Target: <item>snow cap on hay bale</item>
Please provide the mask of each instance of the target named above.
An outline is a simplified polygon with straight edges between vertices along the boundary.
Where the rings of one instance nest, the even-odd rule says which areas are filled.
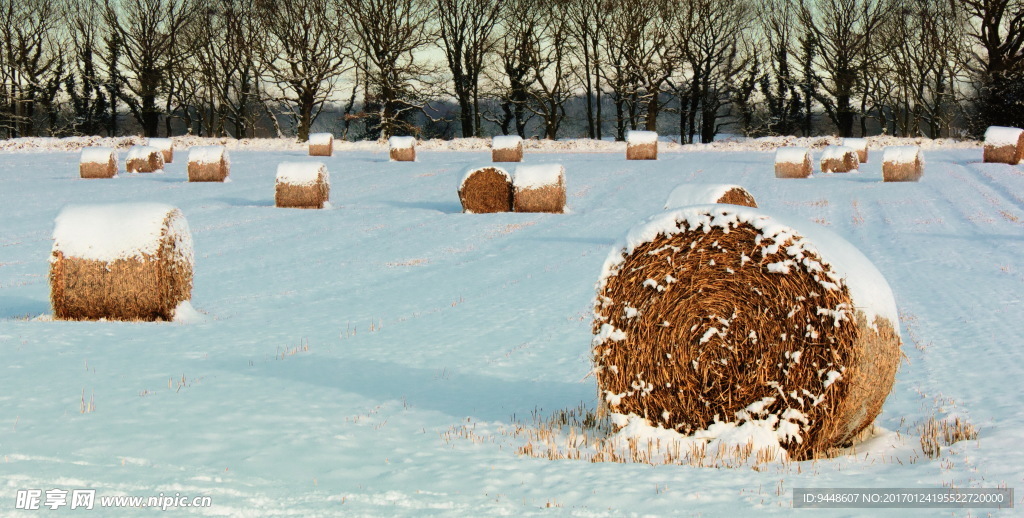
[[[845,138],[841,140],[841,145],[853,149],[857,152],[859,163],[867,163],[868,159],[868,141],[864,138]]]
[[[852,148],[844,146],[826,146],[823,151],[821,161],[821,169],[823,173],[844,173],[858,170],[859,166],[859,159],[856,151]]]
[[[104,319],[119,320],[172,320],[178,304],[191,298],[193,271],[193,251],[191,234],[186,220],[177,208],[159,203],[132,203],[127,204],[70,206],[61,211],[55,222],[49,275],[54,316],[59,319],[86,320]]]
[[[566,197],[564,174],[564,167],[559,164],[543,164],[539,165],[517,166],[513,174],[513,211],[518,212],[538,212],[563,213],[565,209]]]
[[[227,180],[230,173],[230,159],[225,146],[216,145],[212,146],[199,146],[191,148],[189,152],[187,170],[189,182],[223,182]]]
[[[523,143],[522,138],[517,135],[507,136],[496,136],[492,138],[492,162],[521,162],[523,158]]]
[[[665,210],[680,208],[693,205],[724,204],[738,205],[756,208],[756,202],[751,194],[739,185],[691,183],[678,185],[670,193],[664,207]]]
[[[988,128],[985,134],[985,142],[983,156],[983,161],[987,163],[996,163],[1017,164],[1024,160],[1024,130],[1018,128],[993,126]]]
[[[162,172],[164,165],[163,154],[158,148],[150,146],[134,146],[130,148],[126,158],[126,170],[130,173],[143,173]]]
[[[775,159],[775,174],[776,178],[808,178],[812,174],[813,168],[811,155],[811,151],[807,148],[803,147],[783,147],[776,150]]]
[[[460,185],[458,193],[464,212],[469,213],[480,213],[511,212],[513,205],[513,187],[511,175],[502,168],[493,166],[474,167],[467,170]]]
[[[275,205],[279,207],[292,208],[313,208],[322,209],[329,200],[330,187],[329,182],[329,175],[326,165],[321,162],[285,162],[278,165],[276,176]]]
[[[917,182],[923,174],[924,163],[919,146],[891,146],[884,148],[882,170],[884,182]]]
[[[416,138],[411,136],[395,136],[389,138],[389,152],[391,161],[415,161],[416,157]]]
[[[147,142],[148,146],[154,147],[160,150],[165,164],[172,163],[174,154],[173,147],[173,141],[169,138],[149,138]]]
[[[751,208],[720,205],[702,205],[665,212],[632,229],[607,258],[597,289],[592,356],[603,410],[645,417],[652,423],[689,434],[705,429],[720,421],[741,423],[755,419],[771,425],[791,459],[805,459],[847,444],[876,418],[893,384],[901,354],[896,305],[887,282],[866,257],[848,242],[822,227]]]
[[[658,152],[658,134],[653,131],[641,131],[634,130],[627,132],[626,136],[627,146],[626,156],[627,160],[656,160]]]
[[[309,156],[332,156],[333,152],[333,134],[329,133],[314,133],[309,136]]]
[[[116,176],[118,169],[118,155],[115,149],[100,147],[88,147],[82,149],[80,160],[80,178],[112,178]]]

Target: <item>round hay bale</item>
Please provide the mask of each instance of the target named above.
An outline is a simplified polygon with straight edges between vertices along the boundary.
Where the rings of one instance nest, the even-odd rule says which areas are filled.
[[[297,208],[322,209],[328,203],[330,191],[329,175],[326,165],[321,162],[285,162],[278,165],[276,176],[275,193],[275,206],[285,208]]]
[[[112,178],[117,175],[118,167],[118,158],[117,151],[111,148],[97,147],[89,147],[83,148],[80,158],[80,178]]]
[[[391,161],[416,161],[416,141],[415,137],[409,136],[395,136],[389,138],[389,155]]]
[[[540,165],[518,166],[513,172],[513,211],[518,212],[536,212],[563,213],[565,209],[566,197],[564,174],[564,167],[558,164],[544,164]]]
[[[857,152],[858,158],[860,163],[868,163],[868,140],[864,138],[845,138],[841,140],[841,145],[853,149]]]
[[[844,173],[858,170],[859,164],[859,159],[857,153],[854,149],[844,146],[827,146],[823,151],[821,162],[821,171],[824,173]]]
[[[983,161],[987,163],[1004,163],[1014,165],[1024,160],[1024,132],[1021,128],[992,126],[986,130],[984,141]]]
[[[638,131],[634,130],[628,132],[626,138],[627,143],[626,160],[657,160],[658,150],[658,134],[653,131]]]
[[[672,190],[663,208],[666,210],[695,205],[720,204],[729,204],[757,208],[756,202],[751,194],[741,186],[729,184],[706,184],[695,183],[691,184],[681,184]]]
[[[775,160],[775,174],[776,178],[806,178],[810,177],[813,171],[811,153],[810,149],[802,147],[784,147],[776,149]]]
[[[178,304],[191,298],[194,255],[189,227],[180,210],[168,205],[153,203],[71,206],[61,211],[55,222],[49,274],[52,304],[55,318],[75,320],[172,320]]]
[[[146,173],[163,172],[164,162],[162,153],[158,148],[150,146],[134,146],[130,148],[126,158],[126,170],[130,173]]]
[[[329,133],[314,133],[309,136],[308,145],[309,143],[309,156],[327,156],[329,157],[333,155],[333,134]]]
[[[592,354],[601,401],[611,412],[643,416],[652,422],[687,433],[703,430],[717,422],[744,422],[756,415],[773,423],[791,459],[805,459],[847,444],[875,419],[892,387],[901,355],[895,302],[886,281],[865,256],[845,240],[817,225],[793,221],[752,208],[707,204],[665,212],[632,229],[607,260],[597,288]]]
[[[501,136],[496,136],[492,138],[492,162],[521,162],[523,158],[523,143],[522,138],[517,135],[505,135]]]
[[[465,174],[459,188],[458,193],[464,212],[469,213],[483,213],[506,212],[512,211],[514,194],[511,174],[501,168],[492,166],[470,168]]]
[[[230,160],[225,146],[215,145],[213,146],[199,146],[191,148],[189,152],[187,170],[189,182],[226,182],[230,173]]]
[[[174,153],[173,142],[171,138],[149,138],[146,145],[160,149],[164,163],[168,164],[173,162]]]
[[[889,146],[884,149],[882,169],[884,182],[914,182],[919,181],[923,174],[924,164],[920,148],[916,146]]]

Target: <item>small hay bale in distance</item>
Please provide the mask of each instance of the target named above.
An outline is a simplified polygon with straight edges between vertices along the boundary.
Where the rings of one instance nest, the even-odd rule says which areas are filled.
[[[117,175],[118,167],[118,158],[117,151],[111,148],[97,147],[88,147],[82,149],[80,157],[80,178],[112,178]]]
[[[332,133],[314,133],[309,136],[308,145],[309,143],[309,156],[325,156],[329,157],[333,155],[333,144],[334,138]]]
[[[154,147],[160,150],[165,164],[173,163],[174,152],[173,141],[169,138],[149,138],[147,144],[149,146]]]
[[[465,213],[483,213],[512,212],[514,192],[511,174],[499,167],[491,166],[469,168],[466,172],[458,190],[459,198]]]
[[[842,146],[848,147],[853,149],[857,152],[859,163],[868,163],[868,140],[864,138],[844,138],[841,142]]]
[[[230,159],[225,146],[214,145],[192,147],[189,151],[187,170],[189,182],[226,182],[230,173]]]
[[[822,152],[821,165],[821,171],[824,173],[844,173],[858,170],[859,166],[859,159],[856,151],[852,148],[844,146],[826,146]]]
[[[988,128],[985,134],[983,161],[987,163],[1002,163],[1014,165],[1024,160],[1024,132],[1021,128],[992,126]]]
[[[920,148],[916,146],[890,146],[884,148],[882,170],[884,182],[918,182],[923,175],[924,163]]]
[[[565,212],[566,194],[563,165],[558,164],[518,165],[513,173],[513,211],[518,212],[536,212],[561,213]]]
[[[275,195],[275,206],[285,208],[297,208],[322,209],[329,200],[330,189],[329,174],[326,165],[321,162],[285,162],[278,165],[276,176]]]
[[[190,300],[193,280],[193,254],[192,240],[188,225],[180,210],[169,205],[154,203],[132,203],[126,204],[69,206],[60,212],[55,222],[49,274],[52,304],[55,318],[69,320],[172,320],[178,304]]]
[[[626,160],[657,160],[658,152],[658,134],[653,131],[642,131],[632,130],[627,133],[626,139],[627,143]]]
[[[755,419],[772,423],[791,460],[806,459],[848,444],[875,419],[893,385],[901,355],[896,305],[887,282],[869,260],[848,242],[823,227],[746,207],[704,204],[665,212],[632,229],[607,258],[597,287],[592,354],[602,410],[646,417],[650,422],[688,434],[705,429],[719,421],[740,423]]]
[[[517,135],[504,135],[500,136],[496,136],[492,138],[492,162],[521,162],[523,158],[523,143],[522,138]]]
[[[416,138],[411,136],[395,136],[389,138],[389,155],[391,161],[416,161]]]
[[[776,178],[806,178],[810,177],[813,171],[813,164],[810,149],[803,147],[781,147],[776,150],[775,159],[775,174]]]
[[[130,173],[144,173],[163,172],[164,162],[162,153],[158,148],[150,146],[134,146],[130,148],[126,158],[126,170]]]
[[[670,193],[664,207],[667,210],[696,205],[719,204],[727,204],[744,206],[756,208],[757,204],[752,195],[741,186],[730,184],[715,184],[692,183],[678,185]]]

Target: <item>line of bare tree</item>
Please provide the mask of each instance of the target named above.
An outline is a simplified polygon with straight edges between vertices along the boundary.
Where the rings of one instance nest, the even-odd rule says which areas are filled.
[[[684,142],[709,141],[723,131],[753,135],[809,135],[826,132],[849,136],[877,133],[934,137],[976,133],[988,125],[1024,125],[1024,0],[288,0],[0,0],[0,137],[190,133],[205,136],[293,135],[304,141],[322,113],[332,114],[325,125],[348,139],[420,133],[447,123],[458,135],[514,134],[552,138],[575,136],[623,139],[627,130],[640,128],[678,134]]]

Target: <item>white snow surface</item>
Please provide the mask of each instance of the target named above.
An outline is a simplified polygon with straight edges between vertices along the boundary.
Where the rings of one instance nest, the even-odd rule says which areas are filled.
[[[810,149],[803,147],[781,147],[776,150],[775,155],[775,163],[798,164],[804,164],[810,153]]]
[[[492,137],[492,149],[509,150],[517,149],[522,144],[523,140],[520,136],[516,135],[502,135]]]
[[[309,135],[308,144],[311,145],[323,145],[321,146],[331,145],[334,139],[333,134],[331,133],[325,133],[314,133]]]
[[[692,183],[677,185],[670,193],[664,207],[665,210],[695,205],[715,204],[726,193],[733,189],[737,189],[746,190],[742,187],[734,184]]]
[[[658,133],[654,131],[631,130],[627,132],[626,141],[631,144],[646,144],[657,143],[658,139]]]
[[[1010,146],[1017,146],[1021,135],[1024,131],[1024,129],[1013,127],[990,126],[986,131],[984,138],[985,145],[997,147]]]
[[[534,164],[530,165],[520,165],[515,168],[513,174],[513,183],[516,189],[533,189],[551,185],[557,185],[564,182],[564,167],[560,164]]]
[[[862,138],[843,138],[840,145],[859,151],[868,149],[868,139]]]
[[[824,148],[822,152],[822,160],[831,159],[842,159],[849,153],[856,153],[855,149],[847,146],[838,146],[832,145]]]
[[[161,154],[162,157],[161,151],[157,148],[152,146],[137,145],[130,148],[126,157],[127,160],[140,159],[148,159],[149,156],[153,154]]]
[[[891,163],[913,163],[920,157],[920,149],[916,146],[890,146],[883,149],[883,161]]]
[[[219,163],[222,159],[229,164],[230,160],[225,146],[219,145],[211,146],[200,146],[189,148],[188,163],[207,164]]]
[[[459,190],[461,191],[467,181],[474,173],[483,169],[493,169],[495,170],[507,178],[510,183],[512,181],[512,177],[508,171],[503,168],[492,165],[481,166],[475,165],[466,168],[459,185]]]
[[[165,233],[185,250],[191,250],[191,234],[186,220],[176,208],[168,204],[143,202],[98,205],[70,205],[61,210],[55,221],[52,237],[53,241],[52,250],[61,252],[68,257],[109,262],[119,259],[127,259],[155,254]]]
[[[329,183],[329,173],[326,164],[322,162],[282,162],[277,167],[276,182],[281,183],[300,186],[305,185],[312,185],[317,183],[322,176],[324,183]]]
[[[410,149],[416,147],[416,138],[411,136],[394,136],[389,138],[388,142],[391,149]]]
[[[147,141],[147,145],[158,149],[162,151],[168,150],[172,150],[174,146],[173,144],[173,140],[169,138],[149,138]]]
[[[108,164],[112,157],[116,164],[118,159],[116,150],[111,148],[95,147],[91,147],[87,148],[83,148],[80,157],[80,163],[99,164]]]

